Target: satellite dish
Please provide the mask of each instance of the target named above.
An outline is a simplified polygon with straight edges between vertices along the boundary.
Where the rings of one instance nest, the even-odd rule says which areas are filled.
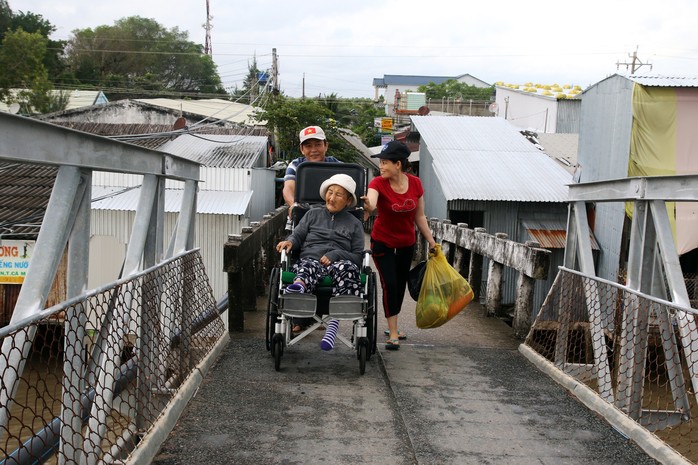
[[[494,102],[490,104],[488,108],[491,113],[496,113],[498,109],[498,104],[495,102]]]
[[[9,106],[9,112],[12,114],[16,114],[18,113],[20,109],[20,106],[17,102],[13,103]]]
[[[427,106],[420,106],[418,110],[418,115],[424,116],[429,114],[430,110]]]
[[[178,117],[174,123],[174,129],[177,130],[182,129],[186,127],[187,123],[186,119],[183,117]]]

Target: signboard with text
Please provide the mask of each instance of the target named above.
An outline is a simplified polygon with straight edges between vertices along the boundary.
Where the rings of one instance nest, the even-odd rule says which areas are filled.
[[[394,140],[393,136],[381,136],[381,146],[383,146]]]
[[[23,284],[33,252],[35,241],[12,240],[0,240],[0,284]]]

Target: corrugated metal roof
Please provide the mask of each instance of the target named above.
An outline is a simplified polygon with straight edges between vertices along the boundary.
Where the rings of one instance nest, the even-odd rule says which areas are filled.
[[[466,81],[464,80],[476,81],[481,84],[477,87],[489,87],[489,84],[467,73],[456,76],[425,76],[403,75],[386,75],[382,78],[373,78],[373,86],[378,87],[386,87],[389,85],[398,86],[396,85],[413,86],[426,85],[432,82],[436,84],[441,84],[449,80]]]
[[[459,116],[412,116],[412,120],[433,160],[433,165],[447,201],[459,199],[468,200],[536,202],[566,202],[568,197],[568,185],[573,181],[571,175],[522,136],[518,129],[502,118]]]
[[[651,87],[698,87],[698,77],[694,76],[673,76],[651,75],[620,75],[626,78],[641,85]]]
[[[266,154],[268,138],[259,136],[211,135],[184,134],[162,145],[159,150],[195,161],[209,167],[234,168],[251,168],[257,165],[261,155]]]
[[[70,110],[94,105],[107,103],[107,97],[100,91],[76,90],[69,91],[54,90],[50,91],[53,95],[57,95],[61,92],[68,92],[68,102],[65,110]],[[0,111],[9,112],[9,107],[5,102],[0,102]],[[11,94],[15,96],[19,93],[21,89],[10,89]]]
[[[252,191],[198,191],[197,196],[197,213],[208,214],[233,215],[245,215],[253,193]],[[140,193],[140,187],[133,188],[92,186],[92,209],[101,210],[136,211]],[[180,212],[184,189],[166,189],[165,198],[165,212]]]
[[[586,93],[600,84],[606,81],[614,79],[623,78],[638,84],[649,87],[698,87],[698,77],[694,76],[673,76],[651,75],[635,75],[613,74],[585,89],[583,93]]]
[[[555,220],[522,220],[522,226],[526,229],[533,240],[539,243],[541,248],[566,248],[566,223]],[[592,232],[590,235],[591,245],[593,250],[600,250],[599,246]]]
[[[0,185],[0,236],[10,238],[21,236],[36,236],[39,231],[52,190],[55,180],[58,168],[53,166],[5,162],[0,162],[0,171],[3,181]]]
[[[156,106],[167,108],[174,110],[208,116],[211,121],[222,120],[239,123],[249,122],[254,111],[255,107],[226,100],[218,99],[186,100],[159,98],[153,99],[136,99],[137,102],[141,102]]]
[[[268,131],[264,128],[207,126],[193,129],[174,130],[173,125],[129,123],[106,123],[63,121],[52,121],[52,124],[58,125],[80,131],[112,138],[125,142],[160,151],[162,145],[182,134],[204,135],[208,138],[208,135],[250,136],[266,137]]]
[[[409,85],[413,86],[420,85],[426,85],[432,82],[436,84],[440,84],[449,80],[459,78],[455,76],[425,76],[403,75],[384,75],[383,80],[383,85]]]
[[[579,134],[575,133],[538,133],[537,137],[546,154],[559,163],[569,172],[573,173],[577,166],[577,159]]]

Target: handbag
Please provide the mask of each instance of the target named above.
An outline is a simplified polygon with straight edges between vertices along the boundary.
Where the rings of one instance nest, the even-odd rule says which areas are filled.
[[[426,260],[418,263],[409,271],[408,276],[408,280],[407,284],[409,293],[413,300],[418,301],[418,300],[422,285],[427,262]]]

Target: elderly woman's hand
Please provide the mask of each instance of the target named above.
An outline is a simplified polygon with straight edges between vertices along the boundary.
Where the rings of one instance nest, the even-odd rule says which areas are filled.
[[[294,244],[290,241],[284,240],[286,241],[282,241],[277,244],[276,249],[280,253],[283,249],[284,250],[288,253],[292,249],[293,245]]]

